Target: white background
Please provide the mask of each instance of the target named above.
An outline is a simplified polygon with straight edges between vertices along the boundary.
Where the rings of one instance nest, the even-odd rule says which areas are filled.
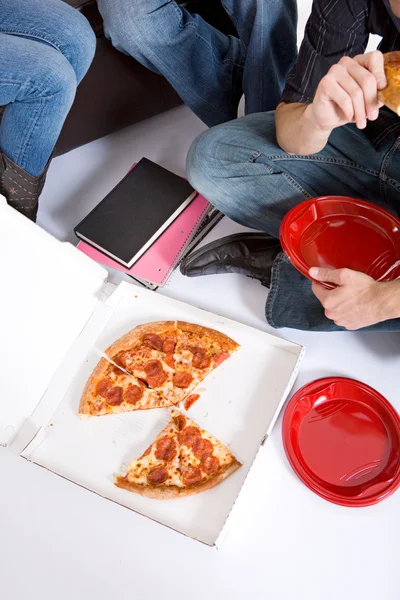
[[[237,518],[220,551],[212,550],[100,498],[26,461],[4,449],[0,449],[0,597],[9,600],[41,599],[76,600],[141,598],[145,600],[187,598],[202,600],[257,598],[276,600],[390,600],[398,598],[398,564],[400,553],[400,492],[378,505],[364,509],[345,509],[325,502],[303,486],[292,472],[284,456],[279,420],[270,439],[259,455],[240,498]],[[131,164],[145,155],[176,172],[183,174],[185,156],[191,141],[204,127],[186,108],[182,107],[80,149],[53,162],[42,199],[40,219],[42,225],[60,238],[73,240],[72,228],[123,176]],[[278,334],[305,344],[308,350],[297,386],[313,379],[334,374],[352,376],[374,386],[399,409],[400,337],[396,334],[389,335],[346,333],[330,335],[283,331]],[[164,292],[268,331],[263,315],[266,292],[257,282],[233,275],[186,280],[177,273]],[[225,219],[211,236],[215,238],[239,228]],[[301,29],[309,5],[302,0]]]

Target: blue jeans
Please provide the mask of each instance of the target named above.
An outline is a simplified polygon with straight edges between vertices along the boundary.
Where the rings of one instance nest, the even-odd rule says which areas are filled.
[[[0,0],[0,105],[5,107],[0,129],[0,151],[33,176],[39,175],[43,170],[52,152],[75,95],[76,88],[90,66],[95,50],[95,36],[86,19],[77,11],[60,0]]]
[[[296,0],[222,0],[222,4],[235,26],[239,37],[224,34],[210,25],[198,15],[190,13],[173,0],[98,0],[98,5],[104,20],[106,35],[117,49],[132,56],[149,69],[164,76],[194,113],[210,127],[235,118],[240,97],[244,91],[246,103],[246,113],[250,113],[275,109],[279,101],[286,75],[296,58],[296,35],[297,13]]]
[[[360,198],[385,207],[400,215],[400,137],[392,144],[388,144],[378,151],[370,143],[364,133],[351,124],[332,131],[328,145],[321,152],[310,156],[288,155],[276,144],[274,112],[250,115],[219,126],[204,133],[194,142],[189,152],[187,163],[188,177],[192,185],[226,215],[244,225],[278,237],[280,224],[284,216],[292,207],[308,198],[324,195],[343,195]],[[267,301],[266,316],[269,324],[276,328],[285,327],[318,331],[342,330],[325,317],[322,306],[312,292],[310,281],[304,277],[280,254],[274,264],[270,290]],[[380,323],[367,329],[386,331],[400,331],[400,318]]]

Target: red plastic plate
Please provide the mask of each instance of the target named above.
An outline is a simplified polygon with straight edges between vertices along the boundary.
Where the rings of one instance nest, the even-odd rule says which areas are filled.
[[[280,238],[283,249],[294,266],[303,274],[309,278],[308,272],[311,267],[322,267],[336,269],[345,267],[365,273],[377,280],[386,281],[393,280],[400,276],[400,221],[388,212],[370,203],[348,197],[336,196],[325,196],[308,200],[293,208],[283,220],[280,231]],[[331,284],[323,284],[328,288],[335,287]]]
[[[291,398],[283,417],[283,442],[289,462],[300,479],[313,491],[330,502],[345,506],[356,507],[368,506],[381,501],[394,492],[400,485],[400,417],[391,404],[374,389],[360,382],[344,378],[324,378],[306,385]]]

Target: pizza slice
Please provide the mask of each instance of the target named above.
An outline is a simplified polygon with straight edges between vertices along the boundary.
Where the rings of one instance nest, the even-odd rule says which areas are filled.
[[[144,324],[137,327],[122,337],[106,350],[106,354],[111,360],[129,373],[128,375],[102,358],[88,381],[83,395],[79,411],[80,415],[91,416],[176,405],[187,398],[198,384],[214,369],[231,355],[238,348],[238,344],[222,333],[205,327],[188,323],[167,321]],[[128,402],[128,395],[137,401]]]
[[[177,324],[180,334],[178,338],[174,354],[175,362],[175,372],[173,381],[176,397],[182,401],[190,394],[202,380],[235,352],[240,347],[236,342],[221,332],[202,326],[186,322],[178,321]]]
[[[132,461],[124,477],[117,477],[115,482],[116,486],[141,495],[156,499],[170,499],[197,494],[212,488],[219,484],[237,470],[241,465],[226,446],[200,427],[192,420],[173,409],[171,420],[141,457]]]
[[[385,73],[387,81],[387,86],[382,90],[378,91],[378,99],[386,106],[400,116],[400,51],[395,51],[384,54]]]
[[[106,360],[101,359],[88,381],[85,387],[80,403],[79,414],[81,418],[141,410],[151,408],[160,408],[173,405],[171,401],[166,398],[159,390],[150,388],[144,381],[126,373]]]

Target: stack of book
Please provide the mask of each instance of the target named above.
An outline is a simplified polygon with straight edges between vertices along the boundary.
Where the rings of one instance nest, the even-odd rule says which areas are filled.
[[[222,219],[222,214],[192,188],[186,180],[143,157],[130,171],[126,176],[74,229],[80,241],[77,247],[92,258],[106,266],[123,271],[143,285],[151,289],[165,285],[173,271],[179,263],[211,230]]]

